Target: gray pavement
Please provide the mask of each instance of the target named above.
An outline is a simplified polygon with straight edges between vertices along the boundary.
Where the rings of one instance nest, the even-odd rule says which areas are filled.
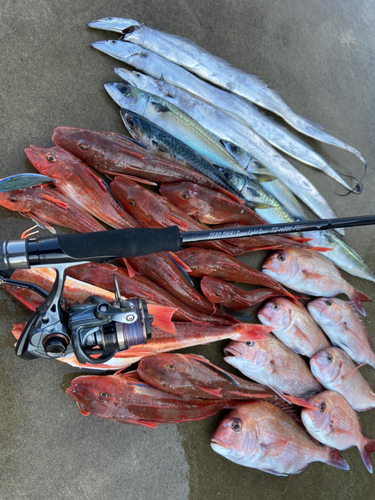
[[[341,216],[374,213],[375,100],[374,83],[375,2],[359,0],[302,1],[240,0],[212,0],[106,1],[52,2],[48,0],[0,0],[0,110],[1,139],[0,146],[1,177],[32,169],[22,150],[30,144],[50,147],[53,128],[64,125],[101,130],[124,132],[117,109],[103,89],[103,82],[117,80],[110,69],[119,63],[89,47],[94,40],[115,38],[114,34],[85,28],[88,21],[107,16],[128,17],[165,31],[190,38],[213,53],[226,59],[235,66],[259,76],[272,86],[297,113],[324,124],[327,131],[355,147],[369,160],[369,167],[363,196],[337,197],[333,191],[344,192],[333,180],[306,166],[297,165],[331,202]],[[60,363],[39,360],[28,362],[15,358],[11,330],[13,323],[27,320],[28,311],[0,289],[0,402],[0,500],[23,499],[42,500],[56,498],[149,500],[274,499],[282,498],[331,499],[373,498],[375,480],[366,470],[355,449],[342,453],[352,467],[348,473],[322,464],[312,464],[301,475],[279,478],[235,465],[211,451],[209,440],[220,419],[220,415],[203,421],[150,429],[128,426],[82,416],[64,390],[75,375],[75,370]],[[375,271],[374,241],[375,228],[348,229],[347,240]],[[311,142],[341,173],[361,175],[363,167],[354,156],[334,148]],[[32,224],[19,215],[0,208],[1,238],[16,238]],[[224,367],[222,349],[225,343],[192,349]],[[364,435],[375,438],[375,409],[360,415]],[[374,338],[375,306],[367,303],[365,323]],[[375,296],[374,284],[350,277],[352,284],[371,296]],[[374,370],[365,366],[361,371],[375,388]],[[247,257],[246,261],[257,267],[264,258],[264,254]]]

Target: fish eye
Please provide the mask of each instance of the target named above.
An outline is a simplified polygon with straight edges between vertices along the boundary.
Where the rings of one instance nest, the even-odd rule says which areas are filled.
[[[333,356],[331,354],[327,354],[327,360],[330,364],[333,360]]]
[[[231,145],[230,147],[231,151],[235,154],[238,154],[240,152],[240,148],[239,147],[235,145]]]
[[[220,294],[216,293],[215,294],[216,297],[220,297]]]
[[[230,180],[232,176],[231,172],[226,171],[225,170],[224,175],[228,180]]]
[[[133,129],[136,127],[136,124],[133,118],[129,117],[127,117],[127,122],[132,130]]]
[[[128,85],[122,84],[119,87],[118,85],[118,90],[124,95],[129,95],[130,93],[130,87]]]
[[[47,155],[47,160],[50,162],[56,162],[56,159],[53,155],[49,154],[51,155]]]
[[[198,268],[194,267],[191,267],[192,270],[196,270]]]
[[[242,428],[242,421],[240,419],[236,418],[234,419],[233,420],[231,426],[234,432],[240,432]]]
[[[18,200],[11,198],[10,198],[9,201],[13,203],[14,203]]]
[[[325,411],[326,407],[326,403],[324,401],[322,402],[321,403],[318,408],[320,412],[324,413],[323,412]]]
[[[107,17],[106,20],[110,20],[109,21],[114,19],[111,17]]]
[[[83,143],[80,143],[79,146],[80,149],[84,151],[88,150],[88,146]]]
[[[271,307],[275,310],[279,310],[280,306],[277,304],[273,304]]]
[[[182,196],[182,198],[187,199],[189,198],[189,195],[186,193],[185,192]]]
[[[135,206],[136,205],[134,201],[130,200],[129,199],[129,203],[131,206]]]
[[[108,394],[105,392],[100,392],[100,396],[106,398],[108,397]]]
[[[167,367],[168,369],[175,370],[175,366],[171,364],[168,364]]]
[[[162,382],[161,381],[161,386],[165,387],[168,385],[166,383]]]
[[[279,261],[284,262],[286,259],[286,257],[284,253],[279,253],[277,257]]]
[[[139,79],[141,78],[141,74],[138,72],[135,73],[136,78],[140,78]]]
[[[115,44],[118,42],[115,40],[111,40],[110,42],[111,44]]]
[[[324,302],[327,306],[331,306],[332,305],[332,301],[329,300],[329,299],[325,299],[323,300]]]
[[[255,343],[254,341],[249,341],[245,342],[246,346],[253,347]]]

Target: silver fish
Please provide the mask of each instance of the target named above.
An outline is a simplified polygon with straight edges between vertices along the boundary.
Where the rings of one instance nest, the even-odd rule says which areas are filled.
[[[350,274],[371,281],[375,282],[375,275],[368,267],[360,256],[341,238],[333,231],[329,230],[319,231],[302,232],[303,237],[312,239],[306,243],[311,246],[325,247],[333,249],[332,251],[326,252],[323,255],[339,267]]]
[[[195,76],[183,68],[152,52],[137,45],[121,40],[117,42],[109,41],[101,41],[93,43],[93,47],[157,79],[162,79],[171,84],[190,92],[241,120],[275,147],[290,156],[300,161],[324,172],[348,189],[352,189],[326,161],[323,157],[318,154],[308,145],[274,120],[266,115],[249,101],[237,95],[213,86]]]
[[[368,383],[361,374],[358,368],[349,356],[342,349],[335,347],[329,347],[315,354],[310,360],[310,364],[311,370],[314,376],[325,388],[341,394],[356,411],[365,411],[375,407],[375,394]]]
[[[220,142],[204,129],[201,125],[182,110],[166,100],[156,95],[135,87],[133,85],[121,83],[106,83],[104,86],[108,93],[118,105],[127,110],[132,111],[148,119],[165,130],[169,133],[189,146],[211,163],[219,165],[235,170],[240,173],[246,173],[224,148]]]
[[[88,24],[91,28],[106,29],[122,33],[122,39],[135,43],[185,68],[203,78],[223,88],[241,96],[258,105],[273,112],[281,117],[294,128],[304,134],[318,140],[344,149],[354,154],[367,166],[366,161],[358,151],[350,146],[326,133],[318,124],[314,123],[295,113],[281,98],[278,93],[271,89],[259,78],[232,67],[228,62],[209,53],[190,40],[149,28],[133,20],[117,18],[112,18],[95,21]]]
[[[288,185],[292,192],[308,205],[319,217],[324,218],[336,217],[333,209],[307,178],[305,177],[263,139],[248,126],[219,109],[185,91],[167,83],[139,73],[122,69],[117,72],[122,78],[139,89],[158,96],[181,109],[210,133],[219,139],[233,142],[252,155],[263,164],[267,166],[278,178],[288,178]]]
[[[275,178],[273,181],[262,183],[262,187],[267,191],[281,203],[290,215],[299,220],[305,220],[306,217],[301,206],[293,194],[279,178]],[[223,140],[222,143],[227,150],[246,171],[255,174],[270,174],[272,170],[260,163],[252,156],[241,148],[234,144]]]
[[[367,330],[350,302],[345,301],[335,298],[324,298],[312,300],[307,306],[309,312],[314,319],[330,339],[333,345],[342,348],[357,364],[366,363],[375,368],[375,354],[372,348],[372,340]]]

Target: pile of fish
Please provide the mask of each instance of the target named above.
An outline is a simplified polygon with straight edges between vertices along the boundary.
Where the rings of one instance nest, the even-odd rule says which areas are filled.
[[[367,469],[372,472],[370,453],[375,450],[375,441],[363,436],[356,413],[375,407],[375,394],[357,369],[364,364],[375,365],[371,339],[357,312],[365,314],[362,302],[372,300],[345,280],[336,267],[373,282],[375,277],[358,254],[334,230],[281,236],[274,235],[194,244],[177,253],[164,252],[103,264],[91,263],[69,268],[63,295],[66,307],[93,294],[114,301],[113,278],[115,274],[123,299],[138,297],[146,300],[153,319],[151,341],[117,353],[110,361],[95,366],[96,370],[114,370],[114,375],[77,376],[67,390],[82,414],[154,428],[161,424],[198,420],[230,409],[211,439],[213,450],[236,463],[281,476],[299,473],[311,462],[320,461],[346,470],[350,467],[338,452],[357,445]],[[236,69],[189,41],[148,28],[132,20],[108,18],[90,23],[90,27],[121,32],[121,39],[93,43],[94,47],[134,67],[138,71],[114,70],[126,83],[106,83],[105,88],[118,105],[124,123],[132,139],[121,134],[66,127],[56,127],[52,139],[57,146],[50,148],[31,146],[24,151],[39,174],[22,174],[2,182],[13,182],[14,190],[5,190],[0,180],[0,204],[27,217],[54,233],[54,224],[79,232],[141,227],[160,228],[175,225],[182,231],[304,220],[306,216],[296,196],[321,218],[335,217],[333,209],[311,183],[274,148],[331,176],[349,190],[353,190],[318,153],[264,113],[257,106],[273,112],[303,134],[351,152],[367,165],[359,152],[323,131],[320,127],[296,114],[261,80]],[[169,352],[225,339],[232,341],[224,348],[224,360],[251,380],[246,380],[215,366],[202,356]],[[51,269],[15,270],[13,279],[34,283],[50,292],[55,278]],[[44,300],[33,291],[6,285],[9,292],[33,311]],[[257,250],[273,250],[259,271],[241,262],[238,257]],[[260,324],[246,322],[246,310],[263,303],[257,314]],[[60,360],[73,366],[82,367],[73,354]],[[16,324],[12,332],[17,339],[25,326]],[[304,307],[299,300],[318,296]],[[122,371],[139,361],[136,371]],[[240,287],[237,283],[252,284],[251,290]],[[300,418],[292,404],[302,407]],[[343,293],[350,301],[334,298]]]

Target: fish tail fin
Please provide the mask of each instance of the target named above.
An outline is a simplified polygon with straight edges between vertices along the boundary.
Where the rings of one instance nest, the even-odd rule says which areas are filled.
[[[373,467],[371,461],[371,453],[375,451],[375,440],[369,439],[370,438],[365,438],[363,447],[360,447],[359,450],[361,454],[362,459],[366,467],[370,473],[373,473]]]
[[[267,334],[272,331],[272,327],[268,327],[264,325],[252,324],[239,323],[231,327],[231,333],[229,337],[232,340],[241,341],[245,342],[248,341],[265,340],[269,338]]]
[[[153,325],[169,333],[176,334],[175,326],[172,321],[172,316],[178,309],[171,307],[166,307],[158,305],[152,304],[148,304],[148,310],[149,314],[153,317]]]
[[[132,278],[134,275],[139,274],[131,265],[128,260],[129,259],[123,258],[119,260],[126,268],[128,272],[129,276],[129,278]]]
[[[362,292],[358,290],[353,287],[353,291],[350,293],[349,297],[358,311],[363,315],[366,316],[366,313],[361,303],[363,301],[371,301],[371,298]]]
[[[343,470],[349,470],[350,468],[348,464],[341,455],[339,451],[336,449],[330,448],[329,451],[329,455],[326,461],[326,463],[335,467],[339,468]]]

